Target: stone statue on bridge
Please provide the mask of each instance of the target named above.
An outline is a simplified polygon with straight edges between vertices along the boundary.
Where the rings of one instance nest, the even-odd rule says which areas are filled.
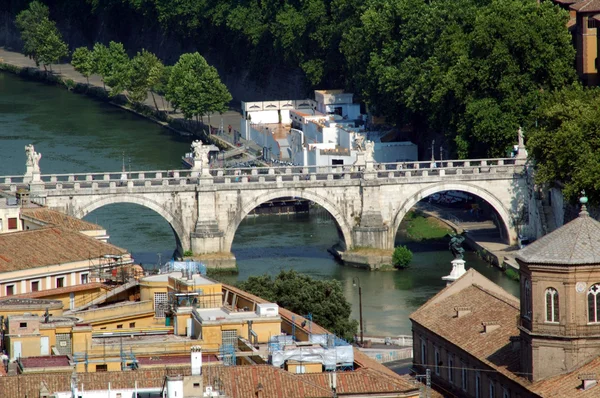
[[[41,182],[39,162],[42,156],[41,154],[36,152],[34,146],[31,144],[25,146],[26,160],[26,170],[23,181],[26,183],[32,183]]]
[[[354,143],[355,147],[358,152],[362,152],[366,149],[365,148],[364,142],[365,140],[364,136],[360,135],[356,135],[354,141]]]
[[[31,144],[25,146],[26,158],[26,165],[28,172],[30,169],[34,172],[40,172],[39,163],[42,156],[41,154],[36,152],[33,145]]]
[[[365,143],[365,161],[368,162],[374,162],[374,142],[369,140],[368,139]]]
[[[449,248],[453,255],[454,255],[455,259],[460,259],[462,260],[464,256],[464,248],[462,248],[462,243],[464,242],[465,238],[466,237],[456,234],[450,234],[451,238],[449,244]]]
[[[201,171],[201,174],[205,175],[209,175],[209,146],[203,144],[202,140],[196,140],[191,144],[191,148],[193,152],[194,162],[192,169],[193,170]]]

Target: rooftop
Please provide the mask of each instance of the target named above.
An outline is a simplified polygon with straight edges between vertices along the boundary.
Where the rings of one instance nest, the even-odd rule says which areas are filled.
[[[61,212],[44,207],[37,207],[33,208],[24,208],[21,212],[21,217],[36,220],[44,224],[63,227],[77,231],[104,230],[104,228],[99,225],[95,224],[73,217],[67,215]]]
[[[175,278],[187,284],[191,280],[193,285],[209,285],[218,284],[219,282],[202,275],[198,274],[194,274],[191,279],[184,278],[183,273],[179,271],[172,272],[144,277],[141,281],[148,282],[168,282],[169,278]]]
[[[527,246],[517,253],[517,260],[525,263],[534,264],[563,265],[579,265],[600,264],[600,223],[591,217],[584,208],[578,217],[568,223]]]
[[[600,0],[580,0],[571,5],[570,8],[579,12],[600,12]]]
[[[64,355],[59,355],[55,356],[45,356],[25,357],[20,359],[20,362],[23,368],[39,368],[62,367],[70,367],[70,362],[68,356]]]
[[[104,283],[98,282],[90,282],[86,284],[81,284],[77,285],[51,289],[43,290],[15,295],[10,297],[17,299],[34,299],[44,297],[59,295],[66,293],[72,293],[82,291],[90,290],[103,289],[107,290],[111,288]],[[34,301],[47,301],[37,299],[39,300]]]
[[[170,355],[143,357],[137,357],[138,364],[141,365],[151,366],[152,365],[191,365],[191,357],[188,353],[187,355]],[[202,354],[202,363],[212,363],[219,362],[217,356],[210,354]]]
[[[57,265],[86,260],[108,254],[119,255],[127,254],[126,250],[87,236],[79,232],[60,227],[49,227],[40,229],[0,234],[0,272],[6,272],[29,269],[44,266]]]
[[[411,320],[458,347],[509,378],[523,385],[530,384],[526,379],[519,377],[520,355],[519,351],[514,351],[511,347],[510,337],[519,335],[517,320],[520,312],[519,307],[519,300],[471,268],[468,272],[452,284],[441,291],[411,315]],[[484,332],[483,324],[492,322],[498,327],[490,331]],[[469,309],[465,315],[457,317],[457,307],[464,307]]]
[[[59,309],[63,307],[63,303],[59,300],[54,300],[36,299],[14,296],[9,297],[11,298],[6,298],[0,299],[0,308],[3,310],[23,310],[23,311],[36,309],[41,310],[48,308],[49,309]]]
[[[596,397],[600,396],[600,385],[597,385],[587,390],[580,389],[582,382],[578,376],[582,374],[591,374],[596,375],[600,374],[600,356],[570,373],[556,376],[533,384],[529,389],[545,398],[579,397],[586,398]]]

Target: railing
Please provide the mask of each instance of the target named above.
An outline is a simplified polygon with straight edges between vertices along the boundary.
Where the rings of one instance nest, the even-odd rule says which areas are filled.
[[[158,171],[145,171],[88,173],[52,174],[41,175],[41,183],[48,189],[75,189],[88,188],[97,189],[101,188],[178,186],[195,185],[203,182],[198,171],[188,170],[162,170]],[[220,168],[210,169],[212,183],[219,184],[274,183],[312,181],[354,180],[363,178],[370,170],[366,170],[365,166],[342,165],[338,166],[288,166],[233,168]],[[524,167],[525,159],[508,158],[502,159],[455,160],[442,161],[385,163],[374,163],[372,173],[377,179],[414,178],[488,174],[507,175],[518,171]],[[24,176],[0,176],[0,187],[7,186],[14,192],[20,186],[25,186]]]

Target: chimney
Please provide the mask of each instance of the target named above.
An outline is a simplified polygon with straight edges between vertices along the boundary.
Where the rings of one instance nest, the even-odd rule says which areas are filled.
[[[201,346],[197,345],[191,347],[191,372],[192,376],[198,376],[202,374],[202,350]]]
[[[482,322],[483,330],[483,332],[481,333],[485,334],[489,333],[499,328],[500,326],[498,321],[490,321],[486,322]]]
[[[471,313],[471,307],[461,306],[457,306],[459,307],[454,307],[454,311],[456,312],[455,316],[456,318],[460,318],[470,313]]]
[[[588,373],[590,374],[579,374],[578,377],[582,382],[582,384],[580,388],[585,391],[593,387],[597,384],[597,374],[593,373]]]

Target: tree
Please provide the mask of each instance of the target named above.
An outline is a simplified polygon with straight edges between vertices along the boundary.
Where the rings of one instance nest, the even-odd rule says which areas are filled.
[[[159,81],[163,74],[164,66],[154,54],[143,49],[142,52],[138,52],[136,56],[131,61],[131,66],[130,81],[127,87],[128,98],[134,102],[141,103],[147,98],[148,91],[150,91],[157,111],[158,111],[158,106],[151,90]]]
[[[161,74],[159,78],[152,87],[152,91],[160,95],[163,100],[163,109],[165,109],[164,99],[166,95],[168,87],[168,83],[171,75],[172,66],[163,66]]]
[[[126,90],[131,80],[131,67],[130,60],[122,44],[117,42],[111,41],[107,47],[99,43],[95,43],[92,53],[93,66],[93,71],[101,76],[105,90],[107,84],[110,88],[109,95],[114,96]]]
[[[94,71],[94,60],[92,52],[86,47],[79,47],[73,52],[71,62],[75,70],[82,74],[86,79],[89,86],[89,77]]]
[[[56,26],[54,21],[50,20],[48,7],[37,1],[34,1],[29,4],[29,8],[20,12],[17,16],[16,20],[16,24],[21,34],[21,38],[24,44],[23,49],[24,54],[33,59],[38,67],[41,62],[45,70],[47,65],[58,62],[63,57],[68,56],[68,48]]]
[[[411,251],[405,246],[399,246],[395,248],[392,257],[392,262],[394,267],[403,269],[404,268],[408,268],[412,260],[413,255]]]
[[[583,88],[577,84],[561,90],[552,92],[545,95],[539,108],[535,114],[538,127],[532,126],[527,135],[527,145],[530,155],[535,160],[536,172],[536,182],[552,184],[558,182],[564,185],[563,192],[567,199],[574,200],[580,195],[581,190],[585,190],[587,195],[594,204],[600,204],[600,180],[597,176],[600,172],[600,126],[598,122],[600,113],[600,88]]]
[[[312,314],[314,322],[327,329],[333,333],[347,340],[352,340],[357,331],[358,322],[350,318],[351,306],[344,296],[340,282],[336,280],[317,280],[292,270],[290,271],[281,271],[274,279],[267,275],[249,277],[247,281],[238,284],[239,288],[271,302],[275,302],[282,307],[301,315]]]
[[[228,103],[232,98],[225,85],[221,82],[218,74],[215,68],[209,65],[206,61],[198,52],[189,54],[183,54],[171,70],[171,74],[167,88],[167,99],[172,102],[174,107],[181,110],[185,118],[190,119],[194,117],[198,118],[213,112],[217,112],[222,113],[226,111]]]
[[[445,134],[459,156],[505,156],[507,149],[515,142],[518,126],[526,124],[539,103],[541,92],[556,89],[575,81],[574,52],[566,25],[568,14],[550,2],[537,3],[533,0],[433,0],[426,2],[419,0],[374,0],[363,13],[360,23],[345,34],[341,47],[352,72],[352,83],[365,98],[371,110],[398,124],[410,123],[418,133]]]

